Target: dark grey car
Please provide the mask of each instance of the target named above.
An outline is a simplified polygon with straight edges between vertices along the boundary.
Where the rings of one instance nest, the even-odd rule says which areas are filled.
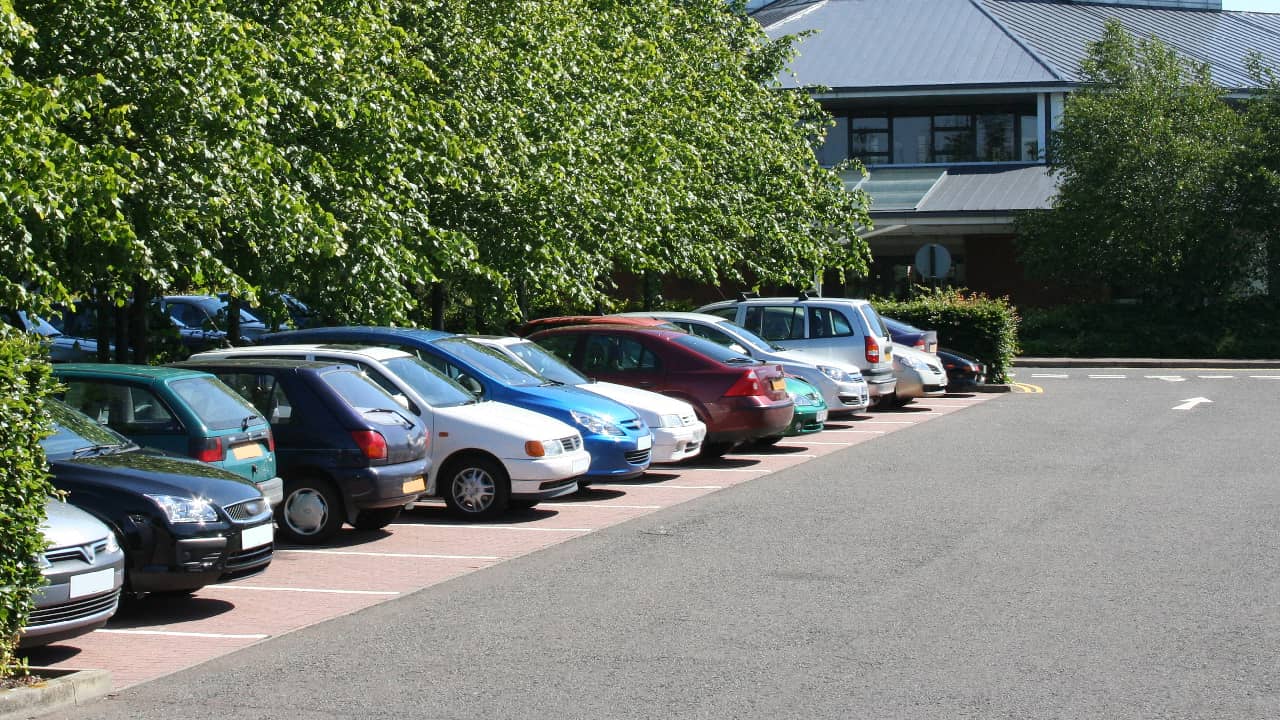
[[[36,594],[35,605],[20,638],[20,646],[26,648],[39,646],[85,634],[104,625],[117,609],[124,575],[124,555],[112,530],[91,515],[67,503],[51,500],[46,504],[47,520],[42,529],[51,546],[38,558],[46,583]]]

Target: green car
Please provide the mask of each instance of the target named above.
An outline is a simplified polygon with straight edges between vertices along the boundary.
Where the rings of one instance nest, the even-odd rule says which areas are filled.
[[[794,401],[794,414],[791,423],[783,434],[758,439],[754,444],[758,446],[768,446],[776,443],[785,437],[809,434],[823,430],[828,414],[828,407],[818,389],[801,378],[789,376],[785,379],[787,393]]]
[[[255,483],[274,507],[282,498],[283,481],[277,474],[274,442],[269,425],[255,408],[211,374],[188,369],[122,364],[75,363],[54,365],[54,374],[66,387],[64,402],[140,445],[191,457],[225,469]]]

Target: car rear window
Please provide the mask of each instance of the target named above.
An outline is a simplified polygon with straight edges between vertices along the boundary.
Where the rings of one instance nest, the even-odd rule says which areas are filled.
[[[900,334],[913,333],[923,333],[924,331],[916,327],[900,321],[889,318],[884,316],[880,316],[886,327],[893,332]]]
[[[882,319],[870,304],[861,306],[861,311],[864,317],[867,321],[869,327],[874,329],[880,337],[888,337],[890,334]]]
[[[169,386],[211,430],[224,430],[243,427],[245,423],[265,422],[256,409],[221,381],[211,377],[197,377],[170,382]]]
[[[756,364],[756,361],[749,357],[706,339],[691,335],[680,335],[669,338],[675,343],[707,356],[719,362],[731,364]]]
[[[391,396],[360,372],[354,369],[323,373],[322,381],[353,407],[363,411],[374,410],[390,410],[398,413],[404,409]]]

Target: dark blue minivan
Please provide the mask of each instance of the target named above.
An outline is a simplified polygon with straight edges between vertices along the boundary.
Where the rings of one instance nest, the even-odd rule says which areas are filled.
[[[579,428],[593,461],[586,475],[578,480],[581,487],[595,481],[630,478],[641,475],[649,466],[653,436],[646,424],[631,408],[593,393],[549,381],[498,351],[457,335],[438,331],[403,328],[361,327],[308,328],[259,337],[259,344],[328,343],[350,343],[393,347],[417,355],[483,399],[499,401],[544,414]]]

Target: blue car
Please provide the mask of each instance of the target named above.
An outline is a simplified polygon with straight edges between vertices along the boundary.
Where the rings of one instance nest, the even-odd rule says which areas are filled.
[[[267,334],[258,339],[259,344],[340,343],[387,346],[415,354],[467,388],[482,399],[499,401],[544,414],[579,428],[592,461],[586,476],[578,481],[581,487],[592,482],[632,478],[640,475],[649,467],[653,437],[647,425],[631,408],[591,392],[549,381],[498,351],[457,335],[438,331],[401,328],[364,327],[332,327],[307,329]]]

